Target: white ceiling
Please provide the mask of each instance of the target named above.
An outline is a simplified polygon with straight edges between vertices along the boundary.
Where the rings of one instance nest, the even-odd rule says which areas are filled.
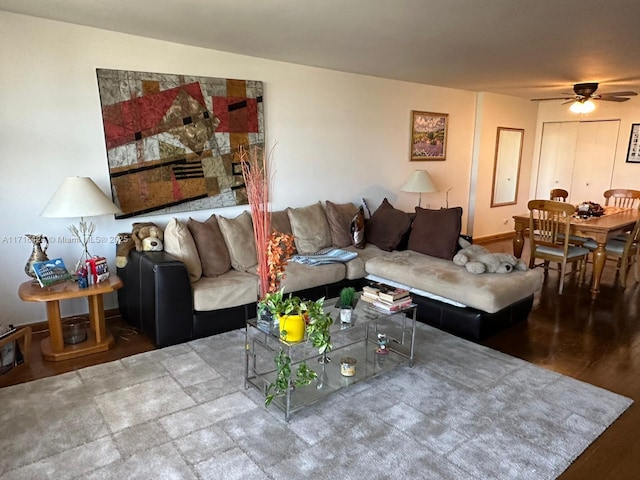
[[[0,0],[2,10],[218,50],[342,71],[462,89],[500,93],[528,98],[553,96],[570,91],[574,82],[600,82],[599,93],[624,90],[640,91],[640,0],[411,0]]]

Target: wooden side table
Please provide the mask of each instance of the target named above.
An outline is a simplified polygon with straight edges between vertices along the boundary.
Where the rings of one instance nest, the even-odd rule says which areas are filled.
[[[113,347],[115,338],[106,330],[103,300],[103,294],[110,293],[122,287],[123,283],[117,275],[111,273],[108,280],[83,289],[79,288],[76,282],[69,281],[42,288],[36,283],[30,281],[22,283],[19,287],[18,295],[23,301],[46,302],[47,318],[50,332],[50,336],[41,342],[41,350],[45,360],[58,361],[105,351]],[[86,297],[88,301],[89,309],[90,325],[87,341],[72,345],[65,345],[63,338],[62,321],[59,302],[63,300]]]

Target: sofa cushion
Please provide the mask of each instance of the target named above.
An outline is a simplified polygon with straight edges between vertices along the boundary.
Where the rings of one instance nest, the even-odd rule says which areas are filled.
[[[401,242],[404,234],[408,231],[411,226],[411,215],[393,207],[385,197],[381,204],[368,221],[365,226],[365,236],[367,243],[372,243],[383,250],[390,251],[395,250]]]
[[[402,284],[411,286],[413,289],[434,294],[489,313],[494,313],[518,301],[528,297],[541,288],[544,275],[542,269],[532,269],[525,271],[517,271],[507,274],[491,274],[475,275],[456,265],[451,261],[426,255],[410,250],[406,250],[375,257],[366,262],[367,273]]]
[[[340,248],[348,246],[352,244],[350,230],[351,222],[357,210],[355,206],[351,203],[341,204],[336,204],[328,200],[325,203],[326,216],[330,229],[331,241],[333,246]]]
[[[345,278],[346,268],[344,264],[340,263],[336,263],[314,266],[306,265],[295,262],[288,262],[285,271],[285,276],[281,283],[281,287],[284,287],[285,292],[293,292],[316,287],[341,281]]]
[[[211,215],[205,222],[200,222],[190,217],[187,223],[187,226],[195,242],[202,265],[202,274],[207,277],[215,277],[228,271],[231,267],[230,256],[215,215]]]
[[[276,231],[280,233],[289,234],[293,234],[291,225],[288,214],[289,213],[285,210],[278,211],[272,212],[271,217],[271,228]]]
[[[181,261],[185,266],[189,275],[189,278],[192,283],[198,281],[202,275],[202,269],[201,262],[195,242],[187,226],[182,222],[173,217],[168,223],[164,230],[164,251]]]
[[[252,222],[250,215],[246,210],[233,220],[219,215],[218,219],[219,226],[229,252],[231,264],[234,269],[239,271],[255,273],[257,262],[256,248]]]
[[[448,260],[451,260],[455,254],[461,229],[462,208],[458,207],[436,210],[425,209],[415,206],[416,212],[410,235],[407,248],[414,251],[428,255]]]
[[[324,248],[331,246],[331,235],[325,212],[320,202],[305,207],[295,208],[290,208],[287,210],[293,233],[295,237],[296,248],[300,254],[307,254],[314,253]]]
[[[256,302],[258,295],[258,279],[257,275],[237,271],[232,269],[222,275],[215,277],[202,277],[199,281],[192,284],[193,290],[193,302],[194,310],[199,311],[207,311],[239,306]]]
[[[357,257],[345,263],[346,269],[346,279],[351,280],[361,279],[367,275],[366,268],[366,262],[370,259],[378,256],[389,255],[392,253],[380,249],[372,244],[368,244],[362,248],[358,248],[354,246],[345,247],[345,250],[359,253]]]

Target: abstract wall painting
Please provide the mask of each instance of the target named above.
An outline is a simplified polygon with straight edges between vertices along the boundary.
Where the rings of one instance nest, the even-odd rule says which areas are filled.
[[[212,78],[184,75],[97,69],[97,76],[113,199],[123,212],[118,218],[157,214],[164,214],[248,204],[241,166],[236,154],[240,146],[264,148],[263,84],[259,81]]]

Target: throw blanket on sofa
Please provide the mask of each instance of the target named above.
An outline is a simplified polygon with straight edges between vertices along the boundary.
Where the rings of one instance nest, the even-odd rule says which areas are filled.
[[[290,261],[313,266],[334,263],[345,263],[358,256],[357,252],[353,252],[345,250],[329,247],[312,254],[304,255],[295,255],[290,258]]]

